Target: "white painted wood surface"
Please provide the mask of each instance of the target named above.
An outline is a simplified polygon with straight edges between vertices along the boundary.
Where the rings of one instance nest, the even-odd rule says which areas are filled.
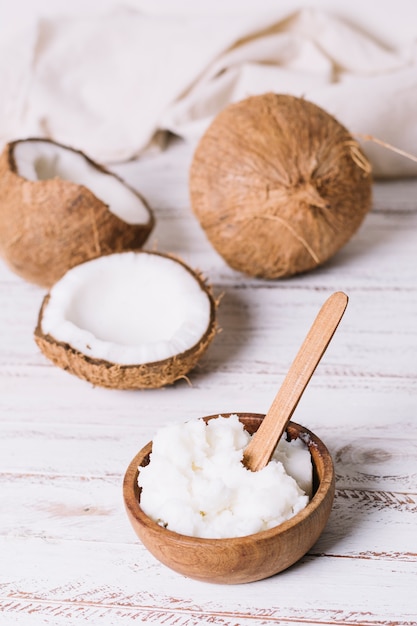
[[[303,276],[272,282],[251,279],[232,271],[210,247],[188,206],[187,175],[192,149],[179,143],[163,153],[115,169],[145,194],[154,210],[158,224],[146,247],[176,253],[206,276],[222,299],[218,318],[222,330],[189,380],[161,390],[132,392],[97,389],[49,364],[31,338],[44,291],[18,278],[0,263],[0,626],[65,625],[92,624],[111,626],[137,622],[181,626],[217,624],[222,626],[282,624],[417,625],[417,180],[376,183],[373,209],[352,241],[324,267]],[[136,538],[124,512],[121,489],[123,474],[130,460],[162,424],[225,411],[266,411],[321,303],[334,290],[345,290],[351,299],[346,314],[293,417],[308,427],[325,440],[333,455],[338,475],[333,513],[320,540],[296,566],[268,580],[241,586],[219,586],[196,582],[170,571],[149,555]]]

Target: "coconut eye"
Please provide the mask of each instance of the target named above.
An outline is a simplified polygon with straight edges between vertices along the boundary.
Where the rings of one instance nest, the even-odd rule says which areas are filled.
[[[70,268],[77,264],[102,255],[141,247],[149,235],[154,225],[154,218],[145,200],[119,178],[91,160],[81,152],[51,141],[38,139],[30,139],[10,143],[6,146],[0,159],[0,216],[2,227],[0,234],[0,252],[11,268],[25,279],[45,287],[50,287]]]
[[[113,254],[92,260],[70,269],[53,287],[44,300],[35,332],[35,339],[42,352],[55,364],[96,385],[121,389],[150,388],[161,387],[185,376],[196,364],[215,335],[215,303],[208,287],[198,275],[182,262],[162,254],[141,251]]]

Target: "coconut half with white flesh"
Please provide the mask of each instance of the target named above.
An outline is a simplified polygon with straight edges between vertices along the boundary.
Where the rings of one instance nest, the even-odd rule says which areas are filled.
[[[157,388],[170,384],[183,377],[196,365],[216,333],[216,304],[210,289],[200,275],[178,259],[156,252],[132,251],[104,256],[81,264],[69,270],[53,287],[44,299],[35,331],[35,339],[42,352],[56,365],[97,386],[121,389]]]
[[[81,152],[49,140],[39,139],[27,139],[12,142],[6,145],[0,159],[0,253],[10,268],[26,280],[49,288],[70,268],[90,259],[114,252],[140,248],[149,236],[154,224],[153,215],[144,198],[115,175],[93,161]]]

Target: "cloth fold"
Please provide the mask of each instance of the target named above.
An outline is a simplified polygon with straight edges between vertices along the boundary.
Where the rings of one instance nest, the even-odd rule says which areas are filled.
[[[167,131],[195,143],[215,115],[230,102],[268,91],[302,96],[323,107],[355,134],[370,135],[412,154],[417,154],[417,42],[394,48],[375,39],[362,28],[321,10],[309,8],[287,15],[276,13],[215,17],[146,15],[132,9],[118,8],[107,14],[94,17],[72,17],[41,20],[21,37],[0,46],[0,141],[29,136],[43,136],[79,148],[98,161],[110,163],[134,158],[150,147]],[[417,164],[371,142],[365,142],[364,149],[372,163],[375,176],[417,175]]]

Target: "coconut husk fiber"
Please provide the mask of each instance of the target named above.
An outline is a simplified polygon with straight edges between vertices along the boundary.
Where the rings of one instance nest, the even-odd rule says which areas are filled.
[[[214,119],[196,148],[190,170],[190,192],[192,208],[212,245],[232,268],[249,275],[269,279],[291,276],[317,267],[333,256],[356,232],[371,206],[372,186],[371,166],[356,141],[344,126],[321,108],[303,99],[291,96],[270,93],[259,96],[254,96],[228,106]]]
[[[49,335],[43,336],[38,325],[35,331],[35,340],[38,346],[45,356],[55,365],[95,386],[121,390],[154,389],[169,385],[182,378],[186,378],[187,374],[195,367],[207,349],[215,334],[215,326],[211,326],[199,343],[188,351],[162,361],[137,365],[122,365],[100,360],[93,359],[75,350],[68,345],[56,341]]]

